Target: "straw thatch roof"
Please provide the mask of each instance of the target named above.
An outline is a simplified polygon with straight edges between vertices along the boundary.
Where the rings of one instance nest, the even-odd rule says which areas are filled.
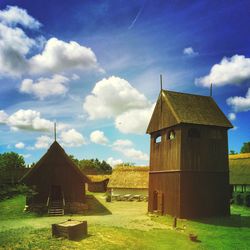
[[[250,153],[243,153],[239,154],[229,155],[229,160],[237,159],[241,159],[250,158]]]
[[[146,189],[148,188],[149,168],[147,167],[117,167],[117,168],[113,170],[108,186],[108,188],[125,188],[142,189]]]
[[[234,127],[233,126],[217,105],[213,98],[209,96],[205,96],[190,94],[176,92],[163,90],[159,97],[152,116],[149,124],[147,129],[147,133],[151,133],[158,130],[175,125],[182,123],[216,126],[230,128]],[[172,119],[165,119],[164,116],[168,116],[170,111]]]
[[[250,153],[246,153],[244,154],[230,155],[229,158],[230,180],[230,184],[246,184],[250,185]]]
[[[110,178],[112,176],[110,175],[87,175],[87,176],[91,181],[92,182],[101,182]]]

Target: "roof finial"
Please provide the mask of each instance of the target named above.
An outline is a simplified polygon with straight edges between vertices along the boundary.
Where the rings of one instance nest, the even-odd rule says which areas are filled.
[[[56,132],[56,122],[54,122],[54,139],[56,142],[56,135],[57,137]]]
[[[213,84],[211,82],[210,89],[210,97],[212,97],[212,88]]]
[[[162,74],[160,74],[160,83],[161,93],[162,91]]]

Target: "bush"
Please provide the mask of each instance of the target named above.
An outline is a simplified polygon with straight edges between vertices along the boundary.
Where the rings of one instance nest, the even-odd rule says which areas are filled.
[[[25,196],[31,197],[37,193],[32,189],[26,186],[27,185],[20,184],[16,185],[12,185],[8,184],[10,185],[2,185],[0,188],[0,200],[2,200],[7,199],[20,194],[27,195]]]
[[[248,192],[245,197],[245,205],[248,207],[250,207],[250,195]]]
[[[242,193],[236,192],[234,192],[233,195],[234,204],[239,205],[243,205],[243,200]]]
[[[250,192],[241,193],[239,192],[234,192],[233,195],[233,199],[235,204],[238,205],[244,205],[248,207],[250,207]]]

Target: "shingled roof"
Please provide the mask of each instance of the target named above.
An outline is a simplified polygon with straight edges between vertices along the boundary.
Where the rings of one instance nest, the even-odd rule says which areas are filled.
[[[54,141],[48,150],[36,164],[26,173],[20,181],[21,182],[25,182],[31,178],[35,174],[38,169],[43,168],[44,168],[45,165],[49,164],[51,168],[51,172],[55,165],[59,165],[60,166],[63,162],[75,172],[82,180],[83,181],[90,182],[89,178],[83,174],[80,170],[69,157],[64,150],[57,141]]]
[[[163,90],[160,94],[155,107],[154,111],[147,129],[147,133],[151,133],[158,130],[168,127],[183,123],[216,126],[230,128],[234,127],[220,109],[212,97],[190,94],[175,92],[171,91]]]
[[[230,155],[229,157],[229,161],[230,177],[230,184],[237,184],[242,185],[246,184],[250,185],[250,153],[245,153],[243,154]]]
[[[110,180],[108,184],[108,188],[125,188],[142,189],[146,189],[148,188],[149,168],[147,167],[117,167],[117,168],[113,170]]]

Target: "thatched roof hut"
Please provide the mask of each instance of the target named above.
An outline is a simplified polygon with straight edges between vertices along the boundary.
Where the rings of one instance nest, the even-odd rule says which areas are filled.
[[[230,178],[230,184],[233,185],[250,185],[250,153],[245,153],[243,154],[229,155],[229,160]]]
[[[109,180],[108,188],[120,188],[139,189],[148,189],[148,182],[149,168],[147,167],[117,167],[117,168],[113,170],[110,181]]]
[[[90,182],[88,184],[88,191],[93,192],[105,192],[107,191],[107,187],[109,180],[111,176],[112,175],[87,175],[87,176],[90,180]]]

